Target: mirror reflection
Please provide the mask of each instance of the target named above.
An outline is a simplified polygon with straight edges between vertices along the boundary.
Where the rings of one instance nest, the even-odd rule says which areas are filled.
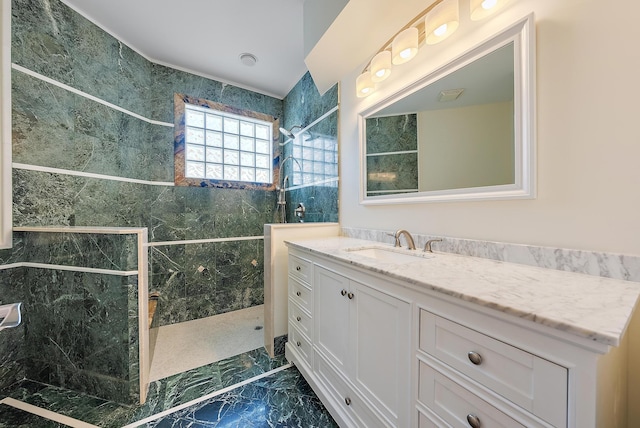
[[[514,106],[514,42],[512,41],[445,76],[408,96],[403,98],[365,118],[366,197],[405,193],[442,191],[490,186],[512,185],[516,183],[516,168]]]

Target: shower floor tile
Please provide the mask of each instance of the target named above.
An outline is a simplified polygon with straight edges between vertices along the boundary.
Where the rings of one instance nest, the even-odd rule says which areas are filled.
[[[150,380],[154,381],[212,363],[226,359],[235,355],[263,347],[264,341],[263,319],[264,309],[263,305],[253,307],[195,320],[160,327],[151,329],[151,336],[156,337],[155,342],[150,372]]]

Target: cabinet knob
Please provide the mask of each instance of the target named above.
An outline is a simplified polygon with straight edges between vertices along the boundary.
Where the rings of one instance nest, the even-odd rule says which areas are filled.
[[[479,353],[472,351],[470,352],[468,352],[468,357],[471,362],[475,365],[480,365],[482,362],[482,357]]]
[[[301,296],[301,292],[299,291],[297,291],[296,294],[297,296]]]
[[[467,421],[472,428],[479,428],[481,427],[481,423],[479,418],[476,415],[472,414],[468,414],[466,418],[468,420]]]
[[[342,296],[344,296],[348,293],[347,292],[344,288],[343,290],[340,291],[342,292],[340,292]]]
[[[348,407],[351,403],[351,399],[348,397],[346,397],[345,399],[345,403]]]
[[[297,341],[296,344],[299,348],[301,346],[301,342],[299,341]]]
[[[354,297],[354,293],[350,292],[348,294],[348,298],[351,299],[355,298]]]
[[[297,316],[296,319],[299,323],[301,321],[301,317],[299,316]]]
[[[296,271],[300,271],[301,270],[301,266],[296,266]]]

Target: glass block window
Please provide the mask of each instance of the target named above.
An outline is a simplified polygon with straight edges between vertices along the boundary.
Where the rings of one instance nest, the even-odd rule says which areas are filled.
[[[298,162],[293,169],[293,185],[303,185],[326,181],[334,179],[338,176],[337,142],[335,137],[316,134],[312,132],[308,132],[297,138],[292,147],[292,155]]]
[[[273,123],[246,116],[242,116],[185,103],[184,128],[185,144],[184,177],[190,179],[201,179],[271,184],[273,175],[272,131]]]

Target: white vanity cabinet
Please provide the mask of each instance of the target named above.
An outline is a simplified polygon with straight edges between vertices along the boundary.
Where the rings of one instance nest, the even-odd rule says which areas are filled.
[[[290,291],[288,359],[294,362],[341,427],[483,428],[500,427],[555,428],[624,428],[635,426],[628,418],[628,373],[631,333],[624,334],[627,323],[632,330],[640,328],[640,316],[630,316],[640,293],[635,284],[443,254],[413,262],[378,261],[356,253],[370,243],[344,238],[289,243]],[[594,303],[588,319],[562,315],[577,305],[591,305],[593,301],[607,305],[603,311]],[[539,308],[537,312],[525,312],[530,302]],[[619,303],[630,300],[628,307]]]
[[[290,338],[287,346],[288,358],[295,363],[341,426],[364,427],[407,427],[410,423],[410,368],[412,359],[411,350],[411,306],[408,302],[378,288],[381,284],[379,278],[362,276],[356,278],[339,265],[328,261],[310,257],[313,271],[311,285],[313,292],[313,333],[311,339],[313,352],[311,371],[306,364],[307,360],[294,339]],[[300,329],[296,318],[290,319],[290,334],[299,335]],[[295,294],[298,280],[292,276],[290,292]],[[290,250],[290,257],[309,257],[300,255]]]

